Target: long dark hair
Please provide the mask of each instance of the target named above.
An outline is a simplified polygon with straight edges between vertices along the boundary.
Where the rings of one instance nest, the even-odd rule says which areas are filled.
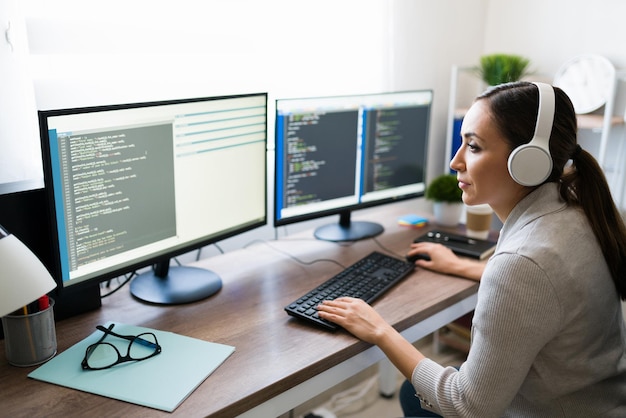
[[[567,204],[582,208],[600,245],[618,293],[622,300],[626,300],[626,227],[613,199],[605,176],[602,169],[594,157],[577,144],[577,118],[572,104],[566,93],[558,87],[554,87],[555,97],[555,116],[549,143],[553,166],[552,172],[545,182],[558,182],[560,186],[560,194]],[[535,127],[539,102],[538,88],[530,82],[513,82],[499,85],[483,93],[477,100],[486,100],[489,104],[492,117],[500,131],[509,143],[512,150],[518,146],[529,142],[533,135]]]

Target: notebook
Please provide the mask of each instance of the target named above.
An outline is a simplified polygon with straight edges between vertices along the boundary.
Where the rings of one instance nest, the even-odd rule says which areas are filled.
[[[490,256],[495,251],[496,243],[495,241],[476,239],[465,236],[437,230],[432,230],[416,238],[413,242],[429,242],[442,244],[451,249],[454,253],[458,255],[482,260]]]

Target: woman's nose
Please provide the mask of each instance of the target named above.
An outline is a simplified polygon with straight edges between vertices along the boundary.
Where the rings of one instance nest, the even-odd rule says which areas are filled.
[[[449,165],[452,170],[459,171],[463,171],[464,167],[464,166],[461,155],[461,148],[459,148],[450,162]]]

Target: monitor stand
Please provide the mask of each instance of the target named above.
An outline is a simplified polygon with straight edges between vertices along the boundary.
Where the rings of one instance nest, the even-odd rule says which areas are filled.
[[[170,267],[169,259],[155,264],[152,271],[140,274],[130,282],[130,291],[133,296],[145,302],[168,305],[190,303],[204,299],[218,292],[222,286],[221,278],[214,272],[201,268],[185,266],[176,266]]]
[[[340,212],[339,223],[320,226],[314,231],[314,235],[317,239],[321,240],[337,242],[350,241],[355,241],[370,238],[381,234],[384,230],[383,226],[377,223],[364,221],[356,221],[352,222],[350,218],[352,212],[348,211]]]

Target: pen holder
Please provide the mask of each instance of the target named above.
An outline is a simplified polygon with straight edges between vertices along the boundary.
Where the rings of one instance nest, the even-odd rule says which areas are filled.
[[[2,317],[2,321],[5,338],[5,351],[6,357],[9,363],[15,366],[25,367],[37,365],[43,363],[51,358],[56,354],[57,346],[54,317],[53,309],[54,301],[51,297],[48,308],[37,312],[24,315],[13,314]]]

